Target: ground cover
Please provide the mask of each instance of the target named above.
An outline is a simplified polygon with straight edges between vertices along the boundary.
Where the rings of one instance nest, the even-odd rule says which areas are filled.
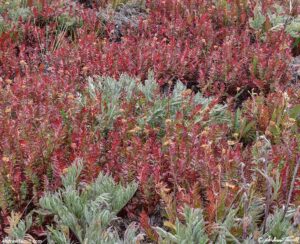
[[[300,139],[299,135],[300,117],[299,55],[300,51],[300,7],[297,1],[211,0],[129,1],[14,0],[0,2],[0,238],[7,241],[26,239],[57,243],[254,243],[268,238],[299,241],[300,207]]]

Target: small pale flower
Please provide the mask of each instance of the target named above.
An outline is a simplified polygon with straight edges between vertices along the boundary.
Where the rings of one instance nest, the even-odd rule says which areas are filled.
[[[8,163],[10,159],[8,158],[10,157],[5,156],[3,158],[2,156],[2,161],[7,163],[7,161]]]

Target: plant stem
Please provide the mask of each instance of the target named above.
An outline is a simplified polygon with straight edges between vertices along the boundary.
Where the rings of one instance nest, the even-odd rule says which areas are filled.
[[[297,160],[297,161],[294,171],[293,177],[291,183],[289,192],[287,201],[283,214],[281,221],[283,221],[284,218],[287,212],[289,204],[290,204],[291,200],[294,187],[296,179],[297,174],[300,166],[300,156]]]
[[[240,193],[245,191],[244,187],[243,189],[242,187],[237,193],[235,197],[231,203],[228,209],[228,210],[224,216],[221,222],[222,224],[224,223],[234,204],[237,200],[239,195],[240,195]],[[217,243],[218,238],[219,236],[219,232],[218,232],[215,238],[213,243]]]
[[[270,182],[268,172],[268,162],[265,158],[264,165],[264,170],[267,177],[266,178],[266,184],[267,188],[266,193],[266,203],[264,215],[263,230],[263,234],[265,234],[266,230],[266,225],[269,212],[271,196],[272,192],[272,188]]]

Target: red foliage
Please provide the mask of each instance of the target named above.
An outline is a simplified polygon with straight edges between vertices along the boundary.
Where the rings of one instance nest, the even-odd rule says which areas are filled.
[[[7,204],[10,209],[23,209],[32,197],[36,200],[44,191],[56,189],[60,184],[60,174],[78,157],[83,158],[86,165],[84,175],[85,181],[90,181],[102,170],[110,173],[120,182],[139,181],[139,190],[128,209],[132,216],[143,209],[140,222],[155,240],[158,236],[150,230],[148,218],[162,200],[156,188],[161,182],[167,186],[179,208],[184,203],[205,208],[206,219],[213,222],[220,202],[230,203],[240,180],[239,163],[250,164],[252,156],[249,149],[239,144],[228,145],[229,128],[225,125],[217,125],[204,129],[199,126],[187,126],[183,121],[183,115],[177,114],[176,123],[166,130],[166,143],[159,136],[156,128],[148,128],[143,136],[129,133],[136,123],[134,107],[124,101],[122,105],[129,113],[117,119],[112,130],[104,137],[96,128],[96,116],[101,113],[98,102],[87,101],[86,107],[80,107],[74,98],[78,92],[85,94],[86,78],[93,75],[107,75],[118,77],[124,72],[144,80],[152,68],[159,85],[165,86],[179,79],[195,91],[226,97],[235,96],[241,89],[247,91],[252,89],[267,94],[284,87],[289,81],[288,65],[291,59],[291,39],[285,32],[267,33],[264,40],[249,27],[249,17],[253,16],[253,1],[245,1],[250,5],[244,5],[238,1],[229,1],[231,11],[221,6],[216,6],[205,0],[152,0],[147,2],[148,16],[140,20],[137,27],[131,26],[122,29],[121,42],[114,42],[112,36],[114,24],[110,22],[105,25],[98,19],[96,9],[85,9],[77,3],[72,8],[61,1],[44,2],[42,9],[32,6],[33,16],[26,21],[21,19],[0,36],[0,178],[7,191]],[[278,165],[282,159],[285,163],[281,173],[283,183],[282,190],[283,200],[287,193],[297,150],[296,140],[294,136],[291,140],[273,145],[271,161]],[[60,22],[55,20],[64,13],[81,20],[82,24],[74,25],[75,33],[70,29],[64,33]],[[261,117],[258,128],[262,133],[267,129],[269,117]],[[259,109],[272,111],[271,98]],[[274,1],[264,1],[264,10]],[[231,187],[224,186],[224,182],[232,179]],[[22,192],[22,183],[26,183],[27,193]],[[295,101],[299,101],[299,96],[291,91]],[[3,210],[0,215],[7,217],[7,211]],[[29,6],[34,5],[32,1],[28,1]]]

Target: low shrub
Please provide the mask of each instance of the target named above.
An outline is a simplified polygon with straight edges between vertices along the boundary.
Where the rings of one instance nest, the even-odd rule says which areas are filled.
[[[139,221],[149,241],[183,241],[187,237],[179,233],[195,230],[189,223],[197,223],[212,242],[252,240],[268,235],[284,239],[288,232],[298,231],[290,227],[292,213],[297,224],[297,212],[293,206],[299,204],[299,80],[291,77],[291,60],[297,53],[298,40],[295,34],[297,6],[281,3],[281,10],[274,8],[276,1],[261,1],[261,8],[253,1],[210,1],[202,0],[160,1],[117,1],[113,7],[106,1],[84,1],[92,3],[88,9],[77,1],[14,1],[0,7],[0,236],[4,236],[4,229],[13,218],[19,223],[21,218],[37,207],[44,192],[55,192],[62,187],[62,176],[71,164],[80,157],[84,163],[81,181],[91,185],[98,175],[108,173],[117,184],[126,185],[133,181],[138,182],[138,189],[128,205],[117,214],[125,222]],[[20,234],[28,231],[35,237],[45,232],[45,225],[34,223],[29,231],[29,219],[20,225]],[[287,29],[273,28],[287,19]],[[189,218],[191,213],[196,213],[199,218]],[[277,231],[278,225],[283,231]]]

